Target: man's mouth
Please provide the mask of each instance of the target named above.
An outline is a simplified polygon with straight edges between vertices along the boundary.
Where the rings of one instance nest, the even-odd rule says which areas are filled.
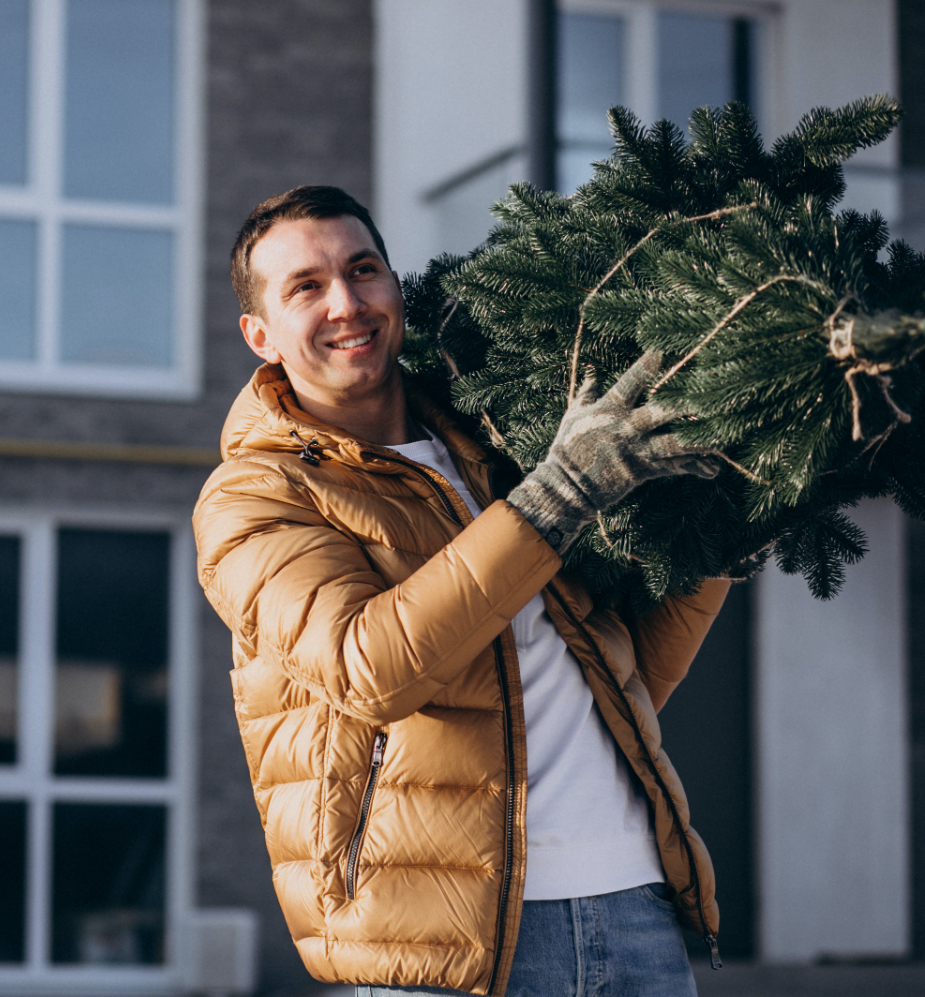
[[[375,334],[375,330],[368,333],[344,340],[328,344],[333,348],[342,350],[355,348],[369,343]]]

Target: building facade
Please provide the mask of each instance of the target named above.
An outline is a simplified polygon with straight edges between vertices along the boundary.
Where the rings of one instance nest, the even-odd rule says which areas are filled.
[[[259,944],[256,978],[263,993],[312,991],[272,893],[269,864],[233,716],[229,635],[197,590],[190,515],[201,485],[218,459],[218,436],[228,407],[257,364],[237,330],[238,309],[228,281],[227,256],[239,225],[257,201],[302,182],[340,183],[367,201],[371,197],[372,16],[364,0],[274,0],[273,4],[195,0],[12,0],[1,5],[0,273],[7,308],[0,322],[0,795],[0,994],[179,993],[249,979],[248,945]]]
[[[768,138],[790,128],[807,108],[889,90],[906,101],[902,134],[851,162],[848,202],[866,211],[876,206],[919,249],[925,244],[925,18],[913,0],[560,0],[267,0],[5,0],[0,6],[0,503],[0,848],[0,994],[176,994],[212,988],[287,997],[316,992],[293,948],[273,894],[268,860],[232,713],[229,635],[198,592],[189,517],[199,489],[215,462],[224,413],[256,364],[240,337],[226,262],[238,226],[258,200],[300,183],[334,183],[371,205],[398,271],[420,270],[437,252],[472,249],[491,227],[490,207],[512,181],[531,176],[569,192],[609,150],[603,111],[624,102],[646,122],[735,98],[751,103]],[[690,791],[694,820],[717,860],[725,954],[765,962],[925,957],[925,918],[911,898],[925,883],[925,614],[925,526],[905,522],[888,502],[859,509],[872,551],[833,604],[814,604],[802,584],[769,570],[753,585],[737,587],[685,684],[664,712],[666,744]]]
[[[484,238],[492,222],[488,208],[513,179],[528,175],[568,193],[590,175],[590,163],[610,152],[605,110],[615,102],[629,106],[645,124],[665,116],[685,128],[692,107],[738,99],[750,104],[768,145],[814,106],[839,106],[870,93],[896,93],[910,105],[903,132],[855,156],[847,165],[846,207],[881,211],[894,231],[924,249],[918,184],[921,16],[915,5],[868,1],[784,0],[778,3],[683,0],[559,0],[552,46],[531,31],[548,3],[427,4],[426,0],[377,0],[375,192],[379,223],[401,267],[419,269],[438,251],[464,252]],[[870,552],[831,605],[812,601],[803,582],[769,568],[745,591],[736,590],[693,670],[662,716],[666,745],[690,793],[694,823],[710,845],[718,868],[724,952],[735,957],[776,962],[908,958],[921,931],[910,890],[913,873],[920,878],[921,823],[912,824],[910,781],[921,787],[921,767],[913,767],[908,647],[917,594],[910,589],[907,555],[915,529],[885,500],[856,511],[870,541]],[[536,172],[536,129],[545,123],[549,148],[545,175]],[[553,80],[551,114],[535,107],[545,92],[536,47]]]

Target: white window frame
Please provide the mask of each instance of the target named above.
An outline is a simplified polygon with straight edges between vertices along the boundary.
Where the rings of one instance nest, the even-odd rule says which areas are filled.
[[[195,547],[187,516],[104,509],[78,513],[63,509],[37,513],[5,509],[0,512],[0,533],[21,537],[17,762],[0,766],[0,799],[26,802],[28,810],[26,840],[26,920],[25,963],[0,965],[0,995],[155,995],[179,993],[183,988],[184,925],[189,924],[194,901],[195,714],[197,701],[194,663],[197,657],[195,619],[196,596]],[[56,587],[56,532],[63,527],[164,531],[170,534],[167,776],[159,779],[145,778],[57,776],[53,772]],[[166,807],[166,841],[165,964],[155,966],[54,965],[50,960],[52,893],[52,813],[58,801],[124,804],[160,803]]]
[[[203,75],[205,62],[203,0],[177,0],[177,52],[175,86],[174,204],[165,206],[70,198],[62,195],[66,0],[31,0],[27,158],[27,182],[24,186],[0,184],[0,219],[29,220],[37,222],[36,288],[35,307],[36,359],[28,361],[0,360],[0,390],[30,392],[48,390],[63,394],[157,398],[182,400],[197,397],[201,382],[203,161],[204,157]],[[65,363],[59,360],[62,230],[65,223],[170,230],[174,236],[172,312],[174,364],[169,368],[117,365]]]
[[[743,17],[761,21],[763,26],[759,56],[761,75],[758,106],[754,109],[760,130],[769,144],[777,134],[773,96],[778,90],[773,74],[778,61],[773,57],[779,46],[777,31],[779,8],[761,0],[656,0],[559,0],[560,11],[619,17],[623,19],[626,29],[626,103],[646,127],[658,119],[659,69],[657,23],[658,14],[662,11],[730,17]]]

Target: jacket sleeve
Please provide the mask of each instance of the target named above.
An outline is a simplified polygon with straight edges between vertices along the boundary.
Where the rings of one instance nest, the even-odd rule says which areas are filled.
[[[703,582],[699,590],[691,596],[668,597],[657,607],[647,613],[639,615],[627,614],[624,619],[632,635],[638,671],[650,693],[655,709],[660,710],[685,676],[705,637],[722,606],[731,582],[712,578]]]
[[[494,503],[452,541],[400,584],[390,588],[371,567],[359,543],[329,525],[306,491],[273,467],[232,461],[216,470],[203,492],[193,517],[199,553],[199,576],[207,597],[231,630],[257,654],[274,659],[288,676],[338,709],[374,724],[388,723],[412,715],[434,697],[498,635],[559,568],[561,559],[520,514],[503,500]]]

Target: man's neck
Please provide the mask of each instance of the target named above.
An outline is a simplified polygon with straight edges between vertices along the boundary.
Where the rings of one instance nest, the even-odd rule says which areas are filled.
[[[411,416],[407,404],[403,384],[399,381],[394,391],[388,394],[342,404],[326,402],[310,396],[292,386],[300,407],[309,416],[377,445],[400,445],[425,438],[424,433]]]

